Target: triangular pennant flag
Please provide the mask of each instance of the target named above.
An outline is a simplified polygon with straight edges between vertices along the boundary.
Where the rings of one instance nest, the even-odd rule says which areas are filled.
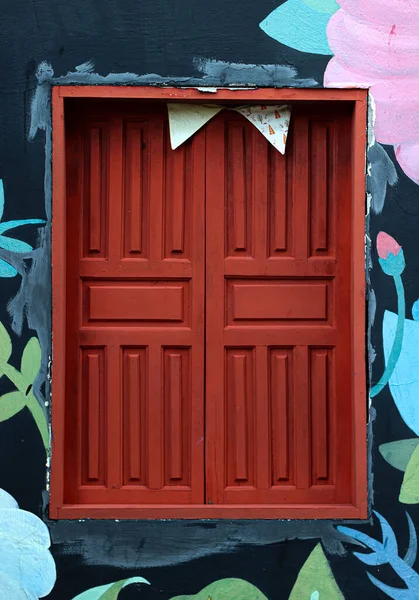
[[[291,109],[290,105],[250,105],[239,107],[234,109],[248,119],[281,154],[285,153],[286,142],[289,128]]]
[[[193,104],[175,103],[168,103],[168,112],[171,146],[174,150],[187,140],[220,111],[222,110],[223,106],[213,106]]]

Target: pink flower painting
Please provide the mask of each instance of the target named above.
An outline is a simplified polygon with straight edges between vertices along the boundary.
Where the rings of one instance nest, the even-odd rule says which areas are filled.
[[[325,72],[324,83],[326,87],[360,87],[369,88],[375,103],[376,112],[375,135],[378,142],[394,146],[397,159],[404,172],[415,182],[419,184],[419,38],[417,34],[419,19],[419,2],[415,0],[337,0],[341,8],[331,16],[327,26],[327,36],[329,45],[334,56],[329,63]]]

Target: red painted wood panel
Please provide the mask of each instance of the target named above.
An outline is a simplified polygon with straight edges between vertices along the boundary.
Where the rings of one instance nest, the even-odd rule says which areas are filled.
[[[351,227],[351,117],[347,108],[295,107],[285,156],[275,151],[253,126],[234,114],[222,112],[207,125],[207,153],[206,258],[207,274],[206,393],[207,499],[215,504],[324,504],[351,503],[353,496],[353,446],[351,348]]]
[[[67,288],[68,300],[66,369],[71,375],[66,386],[65,502],[83,504],[198,504],[204,502],[204,362],[204,136],[199,134],[177,151],[170,150],[165,106],[98,103],[91,102],[69,113],[67,147]]]

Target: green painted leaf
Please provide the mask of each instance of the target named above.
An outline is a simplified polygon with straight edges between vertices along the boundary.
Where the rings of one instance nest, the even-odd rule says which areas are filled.
[[[313,550],[301,569],[298,576],[290,596],[288,600],[298,600],[309,599],[313,597],[326,600],[345,600],[336,582],[327,559],[319,542]]]
[[[42,353],[38,339],[36,337],[32,337],[25,346],[22,356],[21,363],[21,372],[25,382],[26,386],[32,385],[39,371],[41,365]]]
[[[73,600],[117,600],[120,591],[127,586],[134,583],[143,583],[150,584],[147,580],[142,577],[133,577],[112,583],[93,588],[82,593],[73,598]]]
[[[212,583],[194,595],[183,595],[174,597],[170,600],[208,600],[209,597],[212,600],[267,600],[266,596],[256,587],[245,580],[232,578],[218,580]]]
[[[415,449],[419,444],[419,438],[407,439],[386,443],[379,446],[379,450],[384,459],[391,465],[398,470],[405,471],[412,455]]]
[[[5,374],[16,387],[19,391],[25,392],[26,390],[25,382],[22,375],[20,371],[8,363],[2,364],[0,362],[0,367],[3,374]]]
[[[415,504],[419,503],[419,446],[417,446],[414,451],[410,459],[406,469],[401,488],[399,497],[399,501],[406,504]]]
[[[12,344],[11,339],[4,325],[0,321],[0,363],[5,362],[6,363],[9,359],[11,355],[12,351]]]
[[[12,417],[25,407],[26,403],[26,397],[22,392],[18,391],[14,391],[4,395],[0,397],[0,422],[5,421]]]

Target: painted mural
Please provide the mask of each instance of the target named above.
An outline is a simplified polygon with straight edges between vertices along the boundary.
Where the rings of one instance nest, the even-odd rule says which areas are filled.
[[[284,0],[273,9],[273,2],[244,0],[238,13],[236,4],[214,0],[208,8],[194,0],[186,10],[162,12],[161,3],[149,0],[142,3],[74,2],[71,11],[63,0],[58,0],[53,10],[46,0],[39,0],[26,15],[11,7],[3,23],[2,54],[17,73],[5,70],[4,99],[0,105],[0,167],[0,263],[0,440],[2,451],[0,490],[0,596],[17,600],[128,600],[134,598],[149,600],[292,600],[419,599],[417,532],[419,521],[419,256],[416,245],[419,238],[418,184],[419,180],[419,36],[417,32],[419,9],[416,0]],[[372,213],[367,215],[371,329],[371,498],[374,511],[368,523],[309,522],[191,523],[49,522],[47,517],[50,440],[49,422],[50,306],[51,146],[50,87],[63,84],[237,86],[360,87],[370,89],[374,137],[368,149],[368,184]]]
[[[375,137],[379,143],[394,146],[396,158],[407,176],[419,184],[419,121],[416,96],[419,89],[419,70],[417,58],[419,54],[419,42],[414,24],[419,16],[419,7],[413,2],[398,2],[375,0],[361,1],[353,0],[288,0],[277,8],[260,23],[262,30],[281,43],[305,52],[316,53],[333,56],[324,72],[324,86],[333,88],[348,87],[368,88],[374,103],[376,112]]]

